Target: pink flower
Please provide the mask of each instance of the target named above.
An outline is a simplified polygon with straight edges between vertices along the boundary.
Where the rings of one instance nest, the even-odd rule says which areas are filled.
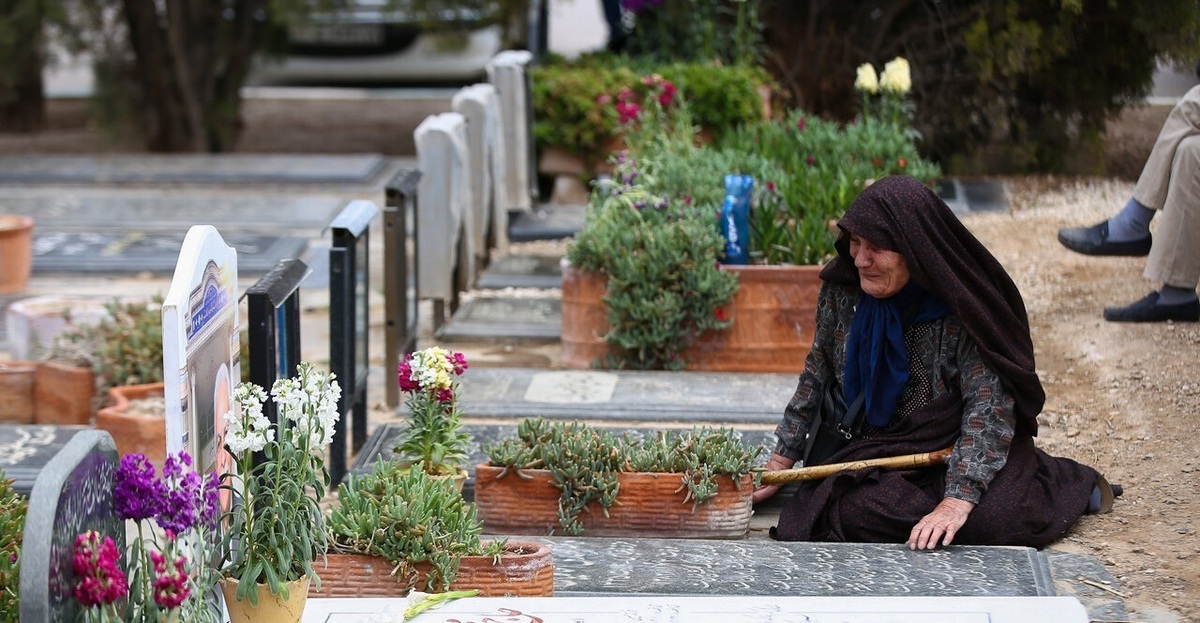
[[[797,129],[802,132],[806,130],[806,117],[801,117],[797,123]]]
[[[598,106],[607,106],[612,100],[612,96],[606,93],[603,93],[597,97],[596,102]]]
[[[667,108],[672,103],[677,92],[677,88],[672,83],[664,81],[663,84],[663,89],[659,96],[659,103],[663,108]]]
[[[768,181],[767,184],[767,188],[768,192],[775,193],[777,188],[776,185],[773,181]]]
[[[640,114],[640,108],[637,104],[630,102],[619,102],[616,106],[620,123],[625,124],[631,123],[638,120]]]
[[[179,607],[190,595],[190,587],[188,581],[188,576],[185,570],[186,559],[181,555],[174,560],[173,566],[169,566],[164,556],[159,551],[151,551],[150,553],[155,573],[155,578],[153,584],[153,597],[155,601],[161,608],[169,610]]]
[[[806,159],[806,163],[810,166],[815,166],[815,157],[811,155],[808,155]]]
[[[101,535],[95,530],[79,534],[74,545],[73,569],[78,579],[74,588],[74,595],[81,605],[87,608],[112,604],[125,597],[129,593],[126,577],[118,565],[119,553],[113,540],[105,535],[101,541]]]

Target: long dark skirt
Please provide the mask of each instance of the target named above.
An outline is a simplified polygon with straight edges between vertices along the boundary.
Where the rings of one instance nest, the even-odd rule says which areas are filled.
[[[873,469],[840,473],[820,481],[802,482],[793,499],[786,502],[772,536],[783,541],[906,542],[914,525],[944,498],[946,466],[909,470]],[[1060,538],[1083,514],[1098,477],[1097,471],[1070,459],[1053,457],[1035,447],[1032,438],[1023,435],[1013,441],[1007,462],[998,473],[954,540],[954,544],[1044,546]],[[911,435],[906,440],[884,437],[853,443],[828,461],[834,462],[931,451],[953,444],[954,430],[944,426],[924,427],[935,437]]]

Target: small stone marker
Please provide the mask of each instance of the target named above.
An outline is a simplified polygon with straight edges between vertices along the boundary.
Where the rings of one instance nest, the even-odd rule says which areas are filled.
[[[241,380],[237,278],[238,270],[236,250],[225,242],[213,226],[197,225],[189,230],[181,248],[173,278],[163,304],[164,387],[167,410],[167,450],[171,453],[186,451],[194,458],[196,473],[231,471],[231,459],[222,448],[225,425],[223,417],[233,406],[233,388]]]
[[[113,539],[120,552],[125,550],[125,526],[113,513],[113,485],[118,459],[114,441],[106,431],[84,430],[77,433],[41,470],[30,494],[23,539],[20,578],[20,621],[76,622],[78,605],[72,594],[74,541],[81,532],[95,530]]]
[[[536,372],[530,381],[523,400],[540,403],[603,403],[611,399],[619,378],[615,374],[602,372],[569,371]]]

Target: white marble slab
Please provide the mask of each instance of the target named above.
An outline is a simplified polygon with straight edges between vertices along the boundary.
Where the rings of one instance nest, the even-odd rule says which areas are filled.
[[[469,598],[450,602],[409,620],[414,623],[801,623],[1087,623],[1088,617],[1083,605],[1073,597],[803,597],[793,596],[751,597],[729,596],[697,597],[663,596],[637,597],[616,596],[612,597],[496,598]],[[303,623],[401,623],[406,605],[405,599],[310,599],[305,611]]]

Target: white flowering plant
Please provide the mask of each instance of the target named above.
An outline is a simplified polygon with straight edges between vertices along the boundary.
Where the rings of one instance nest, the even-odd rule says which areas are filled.
[[[262,411],[268,396],[264,389],[252,383],[242,383],[234,390],[234,409],[225,415],[225,448],[233,458],[237,472],[224,475],[223,485],[234,493],[235,503],[225,516],[226,531],[222,543],[225,563],[223,577],[239,580],[237,600],[257,601],[256,584],[268,584],[272,594],[288,594],[284,583],[309,576],[319,588],[320,579],[311,562],[326,551],[328,538],[320,504],[331,482],[324,462],[325,448],[331,443],[339,414],[337,407],[341,392],[333,374],[319,371],[309,362],[300,363],[295,378],[276,380],[269,395],[279,411],[274,423]]]
[[[912,88],[911,72],[909,62],[904,57],[896,57],[885,64],[882,74],[877,75],[874,66],[869,63],[864,63],[857,68],[855,86],[862,98],[862,115],[865,121],[873,119],[896,126],[912,127],[914,108],[908,97]]]

